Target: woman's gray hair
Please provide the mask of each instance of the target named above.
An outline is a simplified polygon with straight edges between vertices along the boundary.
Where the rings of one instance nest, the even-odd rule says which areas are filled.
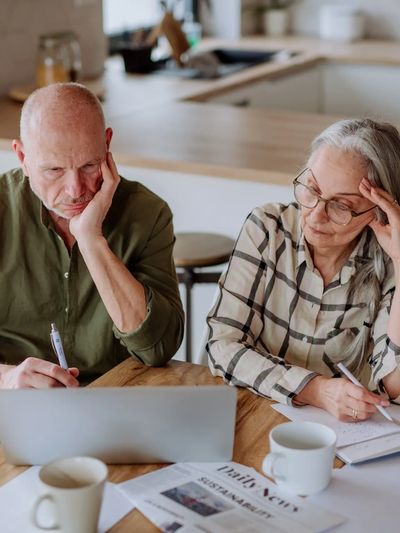
[[[379,123],[369,119],[348,119],[333,123],[312,141],[310,159],[323,146],[329,146],[347,152],[357,153],[365,163],[367,171],[367,176],[371,184],[385,190],[400,204],[400,135],[398,130],[392,125],[388,123]],[[369,248],[372,259],[365,263],[357,263],[355,276],[350,280],[349,297],[350,301],[357,299],[362,293],[370,295],[368,306],[368,320],[361,325],[358,333],[343,354],[343,359],[354,360],[349,369],[359,375],[364,367],[371,337],[370,329],[377,315],[381,299],[381,288],[386,276],[389,259],[382,249],[371,229],[367,227],[364,231],[369,232],[370,243]],[[378,222],[387,223],[386,215],[380,209],[376,208]],[[359,354],[355,359],[354,354]]]

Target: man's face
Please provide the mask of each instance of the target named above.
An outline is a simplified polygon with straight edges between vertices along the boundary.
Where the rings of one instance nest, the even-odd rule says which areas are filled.
[[[82,120],[77,125],[63,124],[55,126],[50,124],[41,124],[37,131],[30,135],[29,139],[22,148],[23,159],[20,158],[24,172],[29,177],[30,185],[33,191],[42,201],[48,210],[66,219],[70,219],[81,213],[92,199],[102,185],[101,162],[105,160],[112,134],[111,130],[104,131],[98,120]]]

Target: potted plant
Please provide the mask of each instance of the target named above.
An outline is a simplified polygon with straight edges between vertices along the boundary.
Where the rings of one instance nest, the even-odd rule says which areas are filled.
[[[288,7],[292,4],[294,0],[266,0],[263,4],[258,7],[263,16],[263,22],[264,32],[271,37],[278,37],[284,35],[288,32],[289,24],[289,14]]]

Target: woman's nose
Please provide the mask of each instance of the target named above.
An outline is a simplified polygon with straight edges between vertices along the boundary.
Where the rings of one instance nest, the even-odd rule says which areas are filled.
[[[321,199],[320,198],[317,204],[313,209],[312,207],[311,213],[312,217],[316,220],[321,220],[326,221],[330,218],[327,216],[326,207],[326,202],[325,202]]]

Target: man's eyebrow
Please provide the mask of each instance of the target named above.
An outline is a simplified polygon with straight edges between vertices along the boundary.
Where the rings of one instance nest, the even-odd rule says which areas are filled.
[[[86,162],[85,164],[92,163],[96,163],[101,161],[102,159],[102,157],[96,157],[98,158],[94,158]]]
[[[342,192],[339,192],[335,193],[334,197],[339,196],[356,196],[360,198],[364,198],[365,197],[360,194],[362,193],[356,193]],[[311,175],[317,184],[320,189],[320,187],[318,181],[315,176],[311,168],[309,168]]]
[[[60,165],[54,164],[47,163],[49,164],[44,163],[46,164],[40,165],[40,169],[43,170],[51,169],[56,168],[64,168]]]

